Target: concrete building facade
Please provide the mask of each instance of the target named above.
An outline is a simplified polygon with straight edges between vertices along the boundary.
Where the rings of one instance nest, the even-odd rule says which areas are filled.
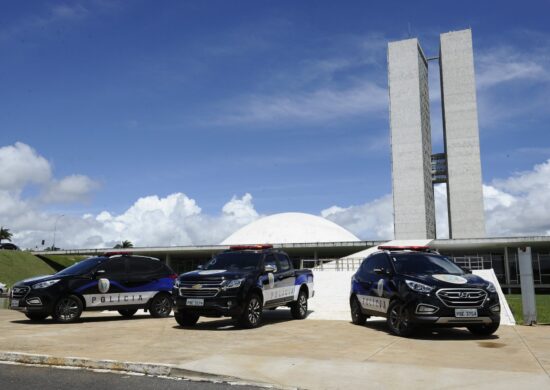
[[[395,236],[401,239],[435,238],[435,214],[431,170],[431,137],[428,80],[428,62],[416,38],[390,43],[388,49],[391,140],[394,218]]]
[[[449,224],[449,233],[451,238],[480,238],[485,237],[485,222],[483,205],[482,182],[476,91],[471,29],[446,33],[440,35],[440,54],[439,58],[441,78],[441,94],[445,148],[447,167],[447,192]]]
[[[446,183],[448,195],[449,238],[483,238],[485,233],[477,109],[471,29],[443,34],[440,38],[440,66],[445,152],[432,155],[428,76],[428,61],[416,38],[388,43],[388,70],[392,159],[392,180],[394,211],[394,227],[395,239],[436,239],[435,205],[433,187],[434,183]]]

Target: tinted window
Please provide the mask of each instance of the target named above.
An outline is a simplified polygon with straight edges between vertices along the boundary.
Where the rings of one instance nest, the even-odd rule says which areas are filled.
[[[463,270],[447,258],[442,256],[429,254],[392,254],[391,256],[397,272],[405,274],[453,274],[460,275],[465,274]]]
[[[223,253],[218,255],[212,259],[205,265],[204,269],[209,270],[252,270],[258,268],[262,254],[251,252],[229,252],[227,253]]]
[[[390,265],[385,254],[379,253],[381,254],[376,254],[371,256],[364,261],[361,267],[362,273],[374,273],[374,270],[377,269],[391,270]]]
[[[105,258],[100,258],[96,257],[94,258],[90,258],[79,262],[57,273],[57,275],[82,275],[88,273],[93,270],[96,266],[105,261]]]
[[[279,260],[280,267],[280,271],[288,271],[290,268],[291,270],[290,262],[287,256],[286,256],[282,254],[277,254],[277,256]]]
[[[161,265],[160,261],[153,260],[142,258],[128,258],[129,271],[133,273],[140,274],[152,274],[160,270]]]
[[[267,255],[264,261],[264,266],[271,265],[276,268],[279,272],[279,268],[275,257],[273,254],[268,254],[270,255]]]
[[[126,272],[125,267],[124,259],[122,258],[114,258],[116,259],[111,259],[107,261],[98,268],[101,269],[105,270],[105,274],[108,275],[122,274]]]

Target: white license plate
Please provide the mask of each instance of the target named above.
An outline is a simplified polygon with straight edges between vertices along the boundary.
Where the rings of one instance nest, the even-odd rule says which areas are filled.
[[[192,298],[187,298],[186,301],[186,305],[189,306],[204,306],[204,299]]]
[[[477,309],[455,309],[455,317],[462,318],[468,318],[477,317],[478,315]]]
[[[17,299],[12,299],[11,302],[11,307],[18,307],[19,305],[19,300]]]

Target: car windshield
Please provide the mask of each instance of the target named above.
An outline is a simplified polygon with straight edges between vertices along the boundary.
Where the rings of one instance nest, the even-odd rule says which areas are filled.
[[[403,274],[447,274],[462,275],[466,272],[459,267],[446,257],[429,254],[414,254],[408,253],[406,254],[392,254],[392,258],[396,271],[397,272]]]
[[[258,268],[262,256],[260,253],[248,252],[232,252],[228,253],[222,253],[211,259],[204,268],[206,270],[253,270]]]
[[[64,269],[55,275],[82,275],[87,273],[94,269],[96,266],[105,260],[105,258],[97,257],[93,257],[95,258],[90,258],[79,262],[69,267]]]

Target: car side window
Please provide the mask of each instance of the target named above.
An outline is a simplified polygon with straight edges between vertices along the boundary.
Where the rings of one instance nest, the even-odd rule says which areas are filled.
[[[387,257],[384,253],[381,253],[374,255],[372,261],[372,271],[370,272],[374,272],[375,269],[382,269],[386,271],[391,270]]]
[[[122,258],[115,258],[107,261],[101,264],[98,268],[99,269],[105,270],[105,276],[118,275],[124,274],[126,270],[125,271],[125,266],[124,259]]]
[[[276,268],[278,273],[279,269],[276,258],[275,257],[273,254],[267,254],[264,261],[264,266],[271,265]]]
[[[291,269],[290,262],[287,256],[282,254],[277,254],[277,256],[279,260],[280,267],[279,271],[283,272],[287,271]]]
[[[361,268],[361,276],[366,276],[366,275],[374,272],[374,257],[369,257],[363,261]]]
[[[128,265],[129,271],[133,274],[147,275],[151,274],[151,275],[155,273],[157,264],[158,262],[154,260],[138,258],[128,258]]]

